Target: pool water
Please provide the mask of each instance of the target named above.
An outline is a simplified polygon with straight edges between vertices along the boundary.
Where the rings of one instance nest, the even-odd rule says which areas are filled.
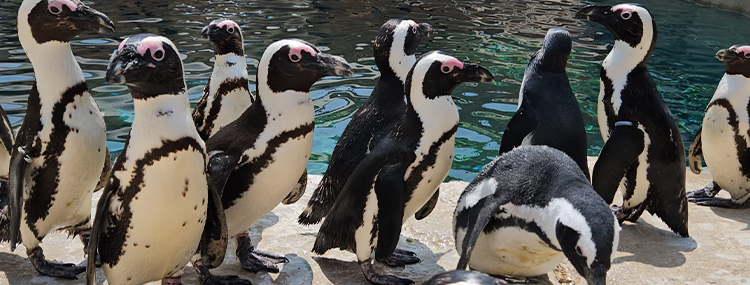
[[[252,85],[258,60],[266,46],[278,39],[295,37],[307,40],[327,52],[343,56],[351,63],[356,75],[349,78],[326,78],[315,85],[312,93],[317,117],[313,152],[308,167],[311,174],[323,173],[335,144],[354,111],[369,95],[379,75],[372,54],[372,42],[381,24],[390,18],[405,18],[432,24],[437,32],[420,46],[419,53],[440,49],[466,61],[479,63],[495,74],[496,84],[462,85],[453,92],[462,119],[456,140],[455,161],[447,179],[471,180],[480,169],[497,155],[504,128],[516,110],[518,93],[528,58],[539,48],[547,29],[558,26],[568,29],[574,37],[573,51],[568,66],[568,73],[587,125],[589,155],[597,155],[603,145],[596,120],[599,65],[611,47],[613,38],[601,25],[572,18],[578,8],[593,3],[615,5],[617,1],[552,0],[548,1],[449,1],[429,0],[407,1],[270,1],[141,0],[137,1],[86,1],[94,8],[107,14],[115,23],[118,32],[108,35],[85,35],[73,42],[73,49],[84,71],[89,86],[105,116],[110,151],[116,156],[123,146],[133,118],[132,102],[124,85],[106,85],[103,79],[109,55],[127,35],[146,32],[164,35],[174,41],[184,56],[185,69],[191,102],[195,105],[202,95],[203,87],[211,73],[213,53],[209,42],[200,37],[200,28],[218,17],[232,18],[242,26]],[[654,15],[658,29],[657,46],[650,64],[650,70],[666,102],[679,123],[684,141],[687,147],[702,120],[703,111],[723,73],[723,64],[712,57],[718,50],[739,43],[749,43],[750,19],[740,14],[703,7],[681,0],[649,0],[641,1]],[[21,1],[3,2],[0,6],[0,103],[7,112],[14,126],[19,127],[23,118],[28,94],[33,82],[33,71],[18,41],[16,30],[16,13]]]

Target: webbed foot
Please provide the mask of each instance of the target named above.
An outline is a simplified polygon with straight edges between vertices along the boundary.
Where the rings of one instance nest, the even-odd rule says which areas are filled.
[[[391,275],[385,275],[376,273],[372,268],[372,264],[370,259],[366,260],[367,261],[360,262],[360,266],[366,280],[373,284],[390,285],[402,285],[413,284],[415,283],[411,280]]]
[[[416,264],[422,261],[416,256],[416,253],[409,251],[396,248],[392,254],[385,262],[388,266],[393,267],[403,267],[406,265]]]
[[[692,202],[698,205],[705,206],[709,206],[725,208],[729,208],[731,209],[736,208],[739,206],[734,200],[725,198],[715,197],[708,197],[704,198],[692,198],[687,201]]]
[[[237,235],[237,247],[236,254],[243,268],[251,272],[256,273],[260,271],[267,271],[273,273],[278,273],[280,268],[275,264],[288,263],[289,261],[286,257],[276,254],[255,249],[247,235]]]
[[[712,182],[707,185],[704,188],[692,191],[689,191],[685,194],[689,202],[695,202],[694,199],[699,198],[712,198],[716,195],[721,191],[721,186],[720,188],[716,182]]]
[[[199,276],[199,282],[203,285],[252,285],[252,282],[248,280],[242,279],[238,276],[234,275],[212,275],[207,267],[203,265],[202,261],[199,260],[193,263],[193,265]]]
[[[85,266],[80,266],[70,263],[58,263],[47,261],[44,256],[43,251],[41,247],[35,247],[28,255],[28,257],[35,269],[41,274],[54,277],[69,279],[77,279],[76,276],[82,273],[86,270]]]

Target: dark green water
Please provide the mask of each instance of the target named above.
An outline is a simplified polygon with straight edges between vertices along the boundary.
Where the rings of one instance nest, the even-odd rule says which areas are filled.
[[[455,161],[449,179],[468,180],[496,155],[504,128],[516,109],[518,92],[528,57],[537,50],[547,29],[558,26],[568,29],[574,37],[573,51],[568,67],[571,84],[579,100],[587,126],[590,155],[596,155],[603,144],[599,133],[596,117],[599,65],[611,47],[614,38],[599,25],[573,19],[576,10],[584,5],[594,3],[618,4],[614,1],[555,0],[551,1],[441,1],[433,0],[411,1],[224,1],[158,0],[116,1],[87,1],[91,6],[107,14],[116,23],[117,33],[106,36],[86,35],[74,42],[74,50],[94,95],[106,117],[110,150],[119,154],[132,121],[132,103],[125,87],[106,85],[103,78],[109,56],[119,41],[128,35],[146,32],[164,35],[174,41],[184,56],[191,101],[196,103],[202,94],[203,86],[210,75],[213,55],[210,44],[199,36],[200,28],[218,17],[229,17],[242,25],[250,70],[254,81],[255,65],[266,46],[278,39],[293,37],[304,39],[331,53],[344,56],[352,65],[356,75],[350,78],[328,78],[316,84],[312,93],[317,115],[314,147],[309,166],[310,173],[323,173],[334,145],[356,108],[369,96],[378,74],[374,64],[371,45],[380,25],[389,18],[407,18],[432,24],[438,29],[433,37],[423,42],[419,54],[438,49],[451,53],[460,59],[479,63],[494,73],[498,83],[457,87],[453,97],[460,109],[461,123],[457,136]],[[712,57],[718,50],[739,43],[749,43],[750,19],[739,14],[702,7],[680,0],[650,0],[641,2],[653,12],[658,28],[657,48],[650,65],[652,73],[669,107],[678,120],[685,144],[689,144],[702,119],[703,111],[723,73],[723,64]],[[21,1],[0,2],[0,102],[15,126],[19,126],[24,114],[27,95],[33,82],[33,71],[18,41],[16,33],[16,13]]]

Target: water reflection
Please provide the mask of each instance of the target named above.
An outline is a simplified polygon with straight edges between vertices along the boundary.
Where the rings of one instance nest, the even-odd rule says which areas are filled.
[[[602,27],[572,19],[576,9],[592,2],[613,4],[617,1],[589,1],[567,0],[543,1],[447,1],[433,0],[411,1],[269,1],[142,0],[138,1],[91,1],[92,6],[108,15],[116,23],[117,33],[105,37],[87,35],[74,42],[73,47],[92,91],[105,115],[110,149],[117,153],[126,138],[133,115],[132,103],[124,86],[105,85],[103,78],[109,56],[119,41],[128,35],[147,32],[165,35],[175,42],[183,56],[191,101],[197,102],[211,71],[213,54],[209,42],[199,37],[200,28],[218,17],[232,18],[241,25],[244,34],[249,72],[254,75],[258,59],[267,45],[278,39],[295,37],[304,39],[331,53],[345,56],[357,74],[350,78],[326,78],[314,86],[313,97],[317,115],[314,148],[309,167],[311,173],[322,173],[335,143],[355,110],[369,95],[378,75],[372,55],[371,44],[379,26],[389,18],[408,18],[432,24],[436,29],[434,36],[422,42],[420,53],[435,49],[447,51],[460,59],[480,63],[496,75],[497,83],[458,87],[454,93],[462,119],[456,142],[456,159],[449,178],[468,180],[496,155],[503,130],[516,108],[518,91],[527,59],[539,47],[548,27],[565,27],[574,37],[574,48],[569,65],[571,84],[581,104],[588,129],[590,154],[595,155],[602,145],[596,121],[599,65],[613,39]],[[659,34],[656,51],[651,62],[651,70],[667,103],[678,120],[686,143],[690,141],[702,117],[703,110],[723,72],[723,65],[712,57],[718,49],[746,41],[750,19],[737,14],[697,6],[681,0],[640,1],[651,9],[656,18]],[[15,29],[16,12],[20,1],[0,3],[0,102],[11,117],[11,122],[18,127],[24,113],[27,96],[33,82],[33,71],[20,46]]]

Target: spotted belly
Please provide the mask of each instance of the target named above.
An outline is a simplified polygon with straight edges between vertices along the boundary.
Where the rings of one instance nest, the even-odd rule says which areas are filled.
[[[712,179],[725,190],[729,192],[733,199],[740,199],[746,196],[750,193],[750,177],[746,176],[743,172],[742,158],[738,157],[738,152],[747,152],[750,145],[750,139],[746,135],[742,135],[744,129],[748,128],[747,124],[742,127],[738,124],[737,128],[740,133],[739,139],[746,144],[742,149],[738,149],[736,133],[728,119],[730,115],[728,110],[719,106],[714,106],[709,108],[703,121],[702,135],[701,136],[704,159],[711,173]]]
[[[405,222],[408,218],[413,216],[433,195],[443,181],[447,176],[452,164],[453,158],[455,136],[453,136],[440,146],[437,153],[434,165],[429,165],[425,171],[421,175],[421,179],[416,186],[405,206],[403,222]],[[423,157],[420,157],[413,165],[419,164]],[[410,176],[418,173],[409,173]]]

